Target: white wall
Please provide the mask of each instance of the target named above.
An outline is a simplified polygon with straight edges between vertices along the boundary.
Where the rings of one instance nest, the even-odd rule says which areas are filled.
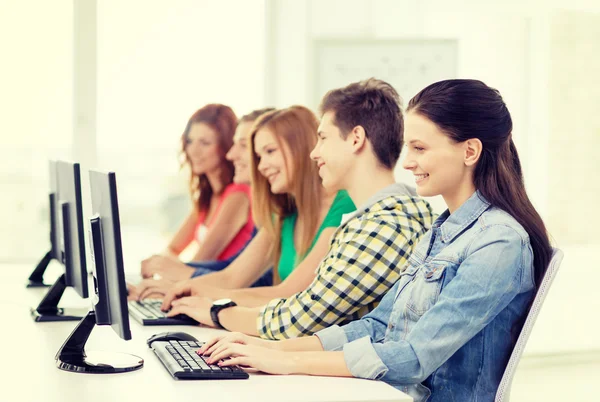
[[[600,38],[589,19],[600,22],[591,12],[600,12],[600,3],[588,1],[510,1],[506,2],[462,0],[450,2],[439,0],[422,1],[396,0],[325,0],[301,2],[290,0],[275,0],[267,3],[272,17],[270,30],[275,34],[266,51],[275,62],[273,79],[267,81],[268,102],[281,107],[296,103],[301,103],[316,107],[311,91],[318,72],[313,71],[313,42],[320,39],[454,39],[458,41],[458,78],[477,78],[500,90],[512,114],[514,126],[514,138],[523,162],[528,192],[545,220],[551,233],[557,233],[558,245],[566,250],[566,258],[537,324],[528,348],[528,353],[556,353],[564,351],[600,349],[600,337],[589,335],[599,332],[600,324],[596,318],[600,302],[592,289],[600,280],[600,271],[592,261],[600,248],[600,238],[583,244],[568,235],[563,227],[584,227],[587,220],[589,230],[595,232],[596,214],[591,210],[584,210],[582,203],[559,219],[551,212],[568,208],[564,203],[557,203],[550,190],[559,191],[574,179],[559,172],[569,172],[569,158],[583,155],[574,151],[585,149],[597,150],[600,133],[595,122],[588,128],[585,119],[591,117],[589,104],[600,106],[600,95],[595,91],[584,91],[586,83],[600,87],[597,74],[592,78],[590,68],[575,69],[580,75],[566,78],[560,68],[570,68],[571,64],[587,65],[582,58],[595,55],[593,66],[600,60]],[[568,133],[557,132],[557,119],[561,123],[568,119],[550,105],[560,104],[562,94],[556,80],[569,87],[569,80],[578,81],[574,85],[582,88],[574,102],[582,102],[583,93],[589,94],[588,103],[579,117],[577,143],[570,147],[571,154],[559,159],[553,151],[557,137],[568,141]],[[583,37],[587,37],[585,51],[557,54],[556,40],[563,32],[560,23],[565,17],[564,9],[577,10],[587,16],[587,28],[577,28],[577,20],[571,22],[570,43],[564,45],[577,47]],[[584,160],[577,165],[593,177],[600,173],[600,166],[587,154]],[[396,171],[398,180],[409,181],[413,179],[398,167]],[[432,202],[439,212],[445,207],[439,198]],[[567,195],[580,193],[582,187],[571,187]],[[589,207],[596,198],[593,193],[586,199]],[[577,110],[578,103],[573,103],[568,110]],[[413,94],[401,94],[406,102]]]

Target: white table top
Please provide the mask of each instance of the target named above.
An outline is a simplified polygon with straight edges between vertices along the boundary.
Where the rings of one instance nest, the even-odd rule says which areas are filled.
[[[383,382],[358,379],[293,375],[289,376],[279,376],[251,373],[249,380],[238,380],[180,381],[174,380],[146,344],[146,339],[153,334],[166,331],[184,331],[193,335],[199,340],[206,340],[220,331],[208,328],[183,326],[157,327],[145,327],[130,319],[133,340],[125,342],[108,326],[96,327],[88,340],[86,351],[100,350],[129,353],[142,357],[145,362],[142,369],[130,373],[97,375],[66,372],[56,368],[55,354],[77,324],[72,322],[35,323],[30,317],[29,308],[38,304],[47,289],[26,289],[24,283],[33,266],[2,264],[1,268],[0,293],[0,307],[3,312],[0,341],[4,348],[0,354],[2,361],[0,368],[0,402],[43,401],[57,401],[114,402],[140,400],[145,401],[255,401],[259,402],[276,401],[359,401],[398,402],[413,401],[410,397]],[[60,304],[61,307],[90,307],[90,301],[80,299],[73,290],[68,288]],[[52,273],[58,272],[55,267],[46,276],[52,279]]]

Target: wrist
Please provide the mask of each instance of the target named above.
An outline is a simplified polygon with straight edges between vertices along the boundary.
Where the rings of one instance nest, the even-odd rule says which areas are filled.
[[[210,309],[210,315],[213,322],[215,326],[219,328],[226,329],[221,320],[224,310],[235,308],[236,303],[229,299],[221,299],[213,302],[213,303]]]
[[[285,352],[286,354],[291,355],[289,359],[290,365],[289,370],[291,371],[287,374],[303,374],[310,375],[310,366],[306,358],[306,354],[301,352]]]

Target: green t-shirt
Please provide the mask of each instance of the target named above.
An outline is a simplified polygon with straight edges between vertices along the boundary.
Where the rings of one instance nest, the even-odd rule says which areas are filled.
[[[294,242],[294,231],[297,218],[297,212],[284,218],[281,230],[281,254],[278,266],[278,270],[281,280],[285,280],[302,260],[298,258]],[[311,251],[323,230],[328,227],[332,227],[336,228],[341,224],[342,215],[356,211],[356,207],[346,191],[343,190],[338,192],[327,214],[317,232],[307,252],[307,254]]]

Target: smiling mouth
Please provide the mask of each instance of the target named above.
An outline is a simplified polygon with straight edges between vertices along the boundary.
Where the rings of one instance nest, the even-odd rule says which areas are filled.
[[[418,183],[422,182],[424,180],[429,177],[429,174],[415,174],[415,182]]]
[[[275,174],[272,174],[268,176],[267,175],[267,179],[271,184],[279,174],[280,173],[273,173]]]

